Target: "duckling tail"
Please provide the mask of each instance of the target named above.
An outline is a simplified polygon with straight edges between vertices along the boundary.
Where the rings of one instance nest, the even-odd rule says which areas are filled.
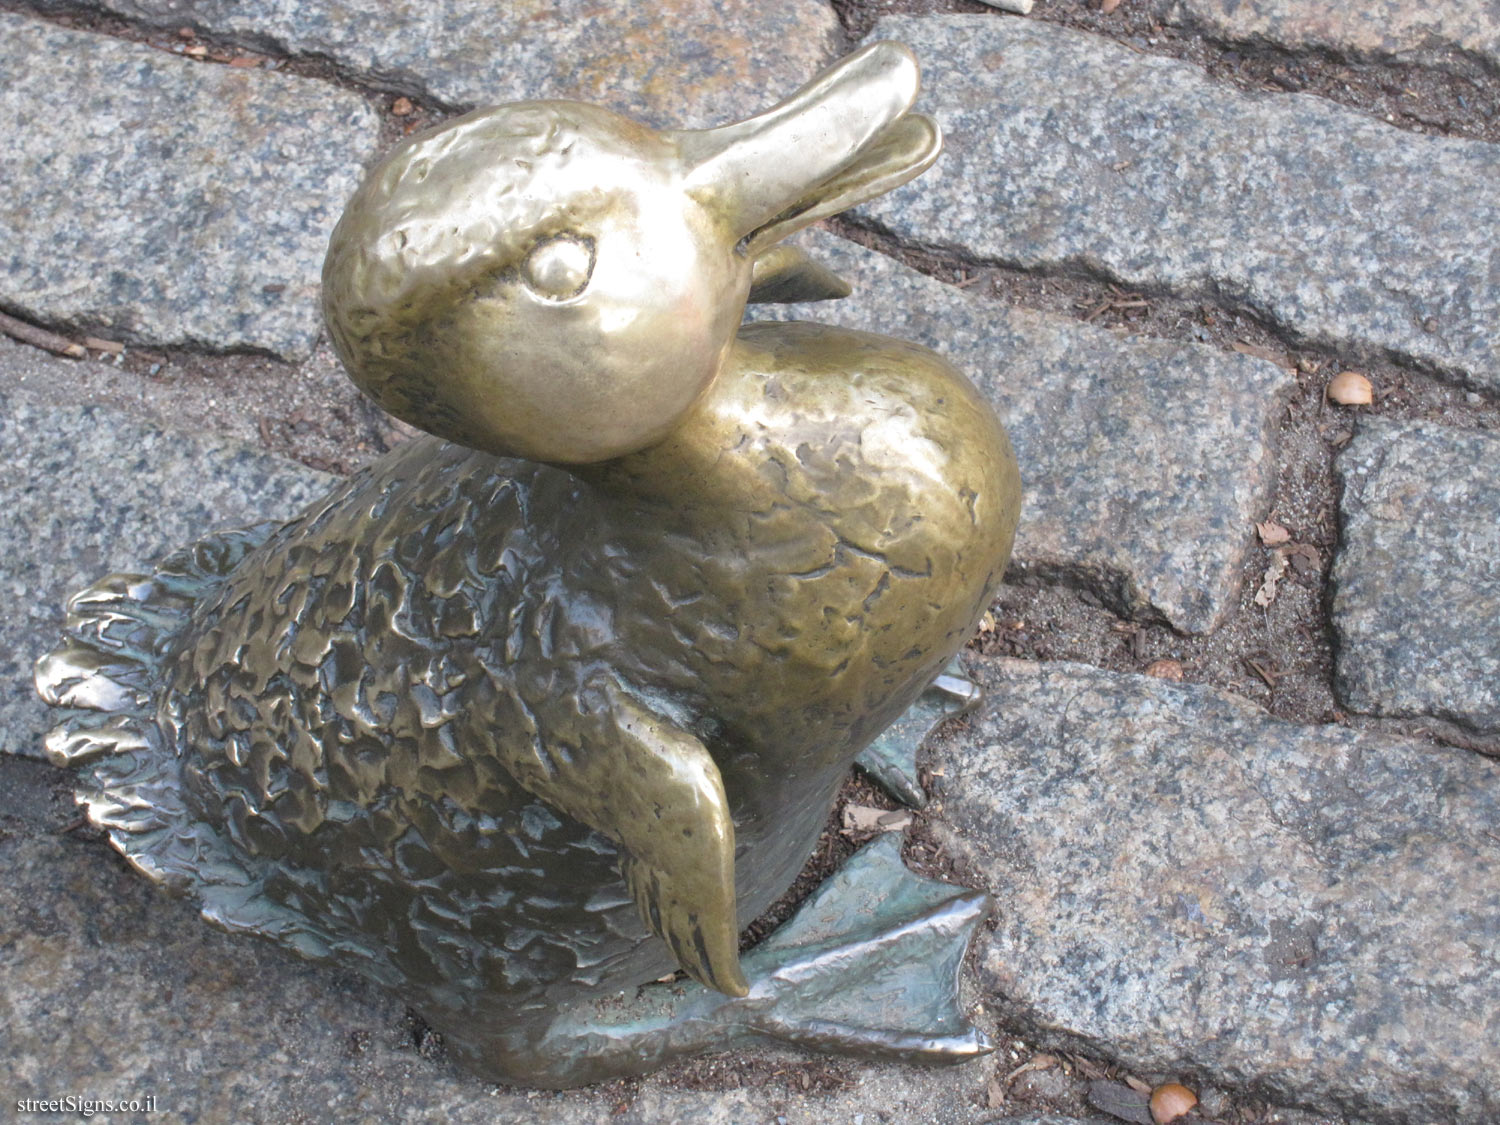
[[[76,796],[93,824],[105,830],[116,848],[146,877],[180,891],[201,880],[203,872],[194,870],[208,841],[195,839],[208,828],[194,823],[183,803],[175,757],[166,746],[156,718],[158,696],[164,681],[164,667],[198,600],[213,591],[246,553],[265,540],[276,525],[264,525],[216,534],[167,557],[152,574],[117,573],[105,577],[68,600],[63,643],[36,662],[35,685],[43,700],[63,710],[63,718],[44,740],[47,756],[55,765],[81,767]]]

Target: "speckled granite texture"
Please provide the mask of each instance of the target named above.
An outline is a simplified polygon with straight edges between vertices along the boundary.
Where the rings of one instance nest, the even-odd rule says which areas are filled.
[[[195,64],[149,48],[0,12],[0,114],[11,126],[0,164],[0,306],[43,322],[91,328],[113,338],[224,349],[257,349],[296,359],[310,354],[319,333],[318,286],[328,235],[376,143],[377,117],[362,98],[315,81],[267,72]]]
[[[189,26],[251,46],[270,46],[283,53],[329,59],[363,84],[429,97],[454,108],[526,99],[566,96],[603,104],[660,126],[713,125],[767,105],[811,77],[829,56],[838,24],[831,6],[821,0],[786,0],[772,5],[740,0],[659,4],[620,0],[591,3],[477,3],[472,0],[441,0],[393,5],[372,0],[89,0],[89,6],[165,28]]]
[[[1006,1019],[1027,1027],[1044,1042],[1098,1047],[1145,1071],[1214,1074],[1217,1080],[1262,1091],[1274,1102],[1343,1111],[1367,1120],[1479,1125],[1500,1119],[1500,1092],[1490,1078],[1500,1066],[1500,892],[1491,833],[1500,821],[1500,764],[1479,755],[1330,726],[1306,727],[1279,721],[1231,694],[1071,664],[1003,660],[970,664],[988,694],[966,734],[938,749],[945,842],[983,876],[1000,905],[999,925],[980,952],[981,984]]]
[[[1288,51],[1325,51],[1340,58],[1403,63],[1423,63],[1461,69],[1466,61],[1479,70],[1500,71],[1500,8],[1491,0],[1444,0],[1440,3],[1414,3],[1409,0],[1367,0],[1361,3],[1331,3],[1327,0],[1150,0],[1153,13],[1165,23],[1190,28],[1218,40],[1256,45],[1269,44]]]
[[[1500,145],[1415,135],[1315,97],[1246,93],[1210,79],[1195,65],[1131,50],[1098,37],[1033,19],[948,16],[882,20],[870,37],[902,39],[924,60],[924,107],[940,120],[948,136],[946,155],[930,175],[861,209],[869,219],[904,237],[1025,268],[1091,270],[1135,287],[1204,294],[1271,320],[1299,339],[1415,359],[1471,384],[1500,389],[1500,284],[1491,241],[1474,233],[1500,229]]]
[[[334,478],[232,442],[162,429],[116,410],[90,406],[70,407],[36,405],[17,389],[0,389],[0,560],[0,587],[7,600],[0,624],[0,751],[40,757],[40,740],[53,723],[32,685],[33,662],[57,643],[65,599],[109,572],[137,567],[216,528],[289,517],[325,492]]]
[[[937,350],[977,382],[1006,422],[1022,468],[1024,503],[1011,574],[1074,577],[1107,594],[1126,613],[1158,614],[1183,631],[1210,630],[1235,603],[1242,563],[1274,478],[1270,439],[1291,378],[1284,370],[1262,360],[1188,343],[1126,336],[1061,317],[1002,306],[926,277],[891,259],[829,234],[815,233],[800,240],[803,247],[854,285],[854,294],[843,300],[757,309],[754,315],[819,320],[908,339]]]
[[[1337,689],[1350,709],[1380,716],[1431,716],[1451,720],[1493,737],[1500,736],[1500,434],[1459,430],[1437,424],[1366,419],[1336,462],[1341,482],[1341,546],[1333,568],[1332,618],[1337,637]]]

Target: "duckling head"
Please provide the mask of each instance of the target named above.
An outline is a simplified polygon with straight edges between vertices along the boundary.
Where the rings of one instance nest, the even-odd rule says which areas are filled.
[[[601,461],[642,449],[670,433],[704,394],[726,362],[747,301],[755,259],[795,230],[896,187],[931,165],[942,143],[935,123],[909,110],[919,87],[917,63],[907,47],[882,41],[845,58],[777,106],[739,123],[707,130],[657,131],[599,107],[564,101],[523,102],[475,111],[395,149],[370,172],[334,230],[324,270],[324,310],[336,348],[355,382],[391,413],[431,433],[488,452],[562,464]]]

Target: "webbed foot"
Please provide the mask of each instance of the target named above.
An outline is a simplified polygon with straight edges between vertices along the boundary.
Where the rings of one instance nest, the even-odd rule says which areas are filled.
[[[938,725],[952,717],[968,712],[978,705],[982,695],[980,688],[970,680],[956,657],[911,706],[858,756],[855,762],[897,800],[913,808],[924,808],[928,799],[919,782],[915,760],[918,750],[926,738]]]
[[[507,1070],[522,1066],[527,1084],[566,1087],[649,1070],[678,1057],[752,1043],[778,1042],[816,1051],[909,1062],[957,1063],[994,1049],[984,1034],[968,1022],[959,1005],[959,975],[967,946],[988,905],[987,895],[913,875],[902,862],[898,837],[884,836],[861,850],[802,905],[792,919],[740,959],[750,988],[746,997],[730,998],[693,983],[658,983],[642,987],[633,998],[592,1001],[561,1011],[524,1060],[507,1057]]]

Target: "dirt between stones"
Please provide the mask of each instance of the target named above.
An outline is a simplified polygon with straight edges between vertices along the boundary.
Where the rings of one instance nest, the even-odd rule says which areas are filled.
[[[1113,39],[1141,52],[1176,57],[1198,64],[1214,77],[1244,89],[1316,94],[1412,131],[1500,141],[1500,76],[1454,52],[1439,66],[1340,59],[1327,52],[1282,50],[1265,43],[1223,44],[1187,28],[1162,26],[1139,0],[1126,0],[1111,12],[1104,13],[1098,0],[1039,0],[1029,18],[1070,26]],[[997,10],[975,0],[831,0],[850,44],[858,42],[880,19],[890,15],[975,14],[1001,15]]]

